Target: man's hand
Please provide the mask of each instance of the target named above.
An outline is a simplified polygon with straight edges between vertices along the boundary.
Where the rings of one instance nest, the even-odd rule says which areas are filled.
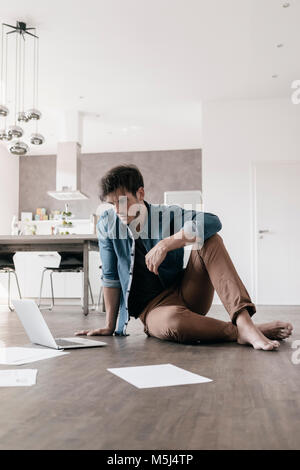
[[[108,336],[113,335],[114,331],[114,329],[108,328],[106,326],[106,328],[91,330],[84,330],[76,332],[75,331],[75,336],[83,335],[90,336]]]
[[[167,245],[164,240],[163,240],[159,242],[146,254],[145,259],[146,265],[149,270],[157,275],[158,275],[158,268],[165,258],[168,252]]]

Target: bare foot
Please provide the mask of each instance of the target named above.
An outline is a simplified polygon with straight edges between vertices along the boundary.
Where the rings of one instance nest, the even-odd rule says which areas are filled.
[[[247,344],[252,345],[254,349],[269,350],[277,350],[281,344],[275,340],[268,339],[252,321],[247,311],[242,311],[238,316],[236,321],[238,333],[237,338],[237,342],[240,344]]]
[[[282,340],[288,338],[292,333],[293,327],[291,323],[284,322],[280,321],[276,321],[272,322],[263,324],[257,324],[255,325],[267,338],[275,340]]]

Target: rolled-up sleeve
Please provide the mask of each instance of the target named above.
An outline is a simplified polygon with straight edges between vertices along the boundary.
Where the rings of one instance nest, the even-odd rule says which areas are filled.
[[[218,216],[211,213],[204,213],[204,240],[208,239],[209,238],[218,232],[222,229],[222,224]]]
[[[102,276],[101,274],[102,285],[105,287],[111,287],[120,288],[121,286],[118,273],[117,264],[117,257],[114,249],[112,240],[108,236],[107,230],[105,230],[105,214],[100,217],[97,227],[98,241],[101,261],[102,269]]]
[[[187,236],[190,238],[196,237],[198,243],[202,243],[216,233],[222,229],[222,225],[219,217],[211,213],[196,211],[189,211],[183,210],[183,229]]]

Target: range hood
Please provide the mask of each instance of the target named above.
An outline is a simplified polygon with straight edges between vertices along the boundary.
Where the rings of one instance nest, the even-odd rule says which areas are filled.
[[[81,145],[77,142],[59,142],[57,148],[56,178],[56,191],[48,191],[48,195],[58,200],[79,200],[88,199],[88,197],[80,191],[80,163],[79,156],[81,152]]]

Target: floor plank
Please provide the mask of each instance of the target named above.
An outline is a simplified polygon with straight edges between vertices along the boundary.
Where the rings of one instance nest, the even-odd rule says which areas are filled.
[[[131,319],[128,329],[130,336],[125,338],[112,337],[100,338],[108,343],[106,348],[74,350],[66,356],[42,361],[18,367],[23,368],[33,367],[38,369],[37,385],[26,388],[0,388],[1,410],[0,449],[204,449],[298,449],[300,445],[300,366],[292,363],[292,342],[300,337],[300,307],[257,306],[257,314],[253,317],[256,323],[277,319],[293,322],[294,333],[291,339],[282,342],[279,351],[273,352],[256,351],[249,347],[236,344],[183,345],[147,337],[139,320]],[[155,364],[170,363],[213,379],[211,383],[140,390],[108,372],[106,368]],[[57,307],[53,312],[43,311],[50,328],[55,336],[72,336],[77,329],[104,326],[104,314],[92,313],[86,317],[81,314],[80,307]],[[29,342],[15,314],[7,311],[3,305],[0,309],[0,338],[2,346],[21,346]],[[209,315],[221,319],[227,319],[227,315],[222,306],[213,306]],[[0,366],[2,370],[15,367]]]

